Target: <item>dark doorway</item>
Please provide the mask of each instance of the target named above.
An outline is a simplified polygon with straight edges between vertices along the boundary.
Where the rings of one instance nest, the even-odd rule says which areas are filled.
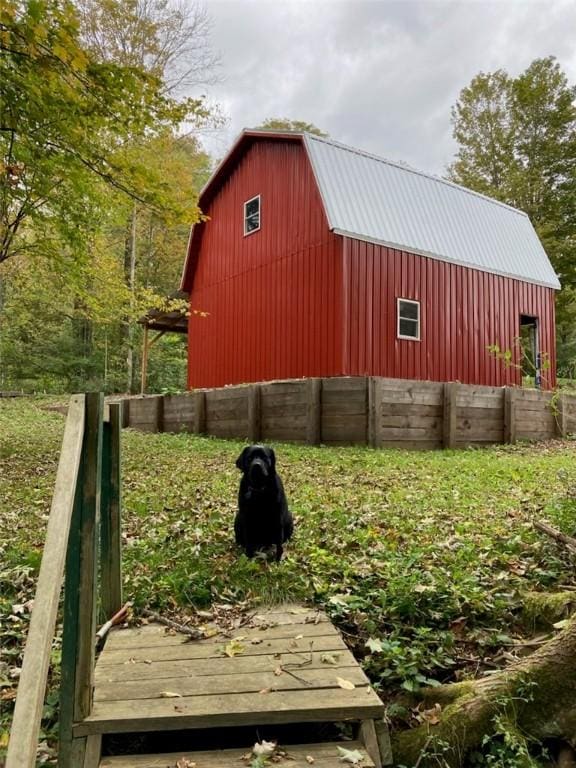
[[[538,317],[527,315],[520,315],[520,335],[519,335],[521,351],[521,372],[523,385],[540,387],[541,383],[541,361],[538,346]]]

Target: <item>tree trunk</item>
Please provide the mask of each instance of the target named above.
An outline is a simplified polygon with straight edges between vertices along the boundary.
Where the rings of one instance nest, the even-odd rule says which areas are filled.
[[[425,690],[422,697],[431,708],[436,702],[442,706],[441,721],[436,725],[424,724],[414,729],[398,733],[393,744],[395,762],[402,765],[439,766],[438,758],[433,757],[441,745],[444,764],[455,768],[467,765],[466,756],[481,745],[484,736],[491,736],[497,731],[496,720],[508,723],[510,730],[537,741],[553,738],[574,739],[576,734],[576,617],[563,631],[531,655],[513,664],[504,671],[478,680],[453,684]]]
[[[134,320],[132,316],[134,300],[136,257],[137,233],[137,216],[136,205],[134,205],[131,214],[125,244],[124,269],[126,282],[131,292],[131,298],[130,315],[127,320],[126,327],[126,337],[127,351],[126,355],[127,373],[127,392],[131,394],[134,390]]]

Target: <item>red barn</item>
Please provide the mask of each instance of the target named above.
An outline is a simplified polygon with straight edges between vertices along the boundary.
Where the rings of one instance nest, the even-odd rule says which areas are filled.
[[[354,375],[498,385],[520,383],[520,369],[506,366],[487,349],[491,345],[514,351],[518,337],[523,336],[534,361],[549,360],[549,370],[542,373],[542,387],[555,386],[555,338],[554,293],[561,286],[528,217],[518,210],[444,180],[314,135],[244,131],[216,170],[200,196],[200,206],[208,220],[193,226],[181,287],[190,293],[191,307],[209,313],[206,318],[191,314],[189,325],[189,387],[205,387],[288,378]]]

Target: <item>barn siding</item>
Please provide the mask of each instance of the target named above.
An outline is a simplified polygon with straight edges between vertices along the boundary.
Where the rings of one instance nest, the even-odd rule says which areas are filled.
[[[191,295],[191,308],[210,313],[206,318],[191,314],[189,326],[189,387],[218,387],[226,384],[308,376],[338,375],[342,368],[342,306],[341,239],[330,232],[310,165],[300,142],[259,141],[247,150],[204,211],[211,218],[202,227]],[[257,194],[261,194],[261,230],[245,237],[243,233],[243,203]]]
[[[395,378],[461,382],[495,386],[520,384],[520,371],[505,366],[486,350],[489,344],[498,344],[503,349],[512,349],[519,332],[519,314],[536,315],[540,323],[540,349],[550,356],[551,367],[542,386],[548,388],[555,386],[554,289],[548,288],[349,238],[344,238],[343,265],[345,304],[348,308],[343,336],[345,340],[345,373],[349,375],[371,375]],[[421,341],[396,339],[396,301],[398,297],[421,301]]]

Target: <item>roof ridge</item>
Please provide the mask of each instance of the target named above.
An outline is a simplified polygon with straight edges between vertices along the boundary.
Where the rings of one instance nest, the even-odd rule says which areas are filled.
[[[442,177],[419,170],[402,161],[394,161],[364,150],[359,149],[342,143],[329,138],[323,137],[307,132],[300,132],[305,140],[312,140],[321,142],[351,153],[369,158],[377,161],[431,180],[436,182],[441,183],[504,208],[524,217],[528,218],[527,213],[521,210],[482,193],[477,192]]]

